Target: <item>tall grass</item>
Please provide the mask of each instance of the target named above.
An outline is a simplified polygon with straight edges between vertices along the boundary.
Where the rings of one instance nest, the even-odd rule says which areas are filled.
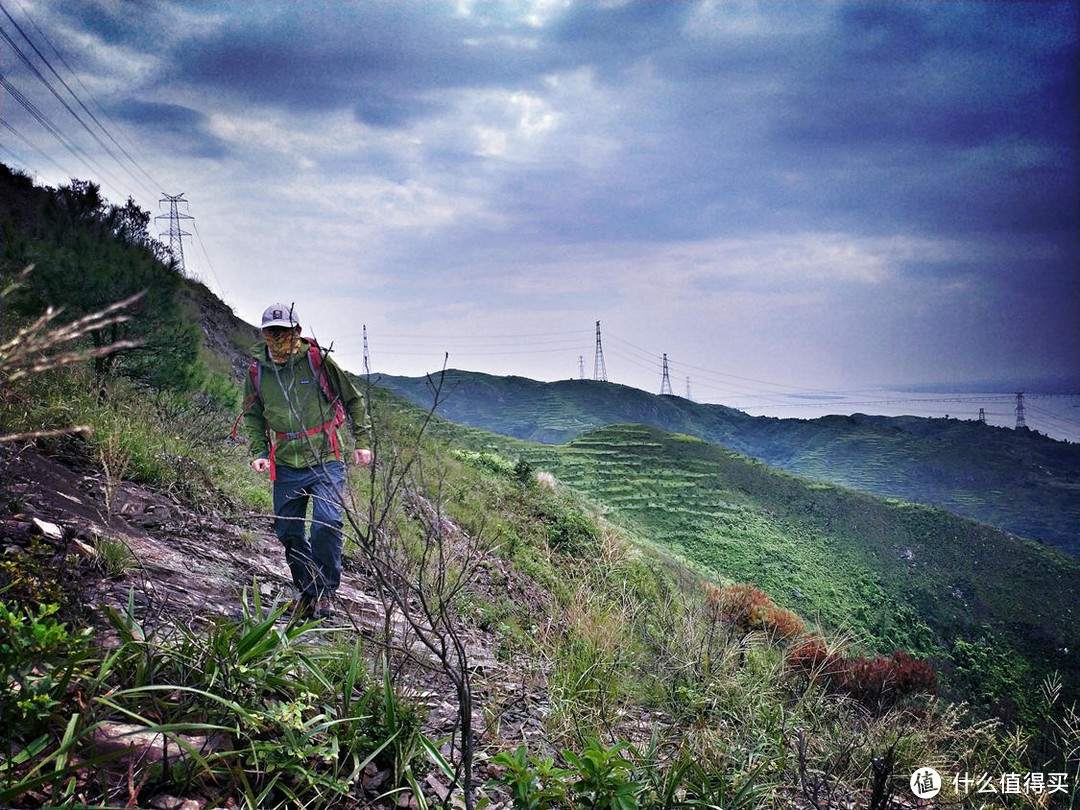
[[[201,631],[182,626],[156,631],[138,622],[132,601],[126,611],[109,610],[109,619],[119,642],[110,652],[94,651],[83,637],[56,636],[52,658],[63,652],[67,662],[47,664],[49,650],[41,651],[39,666],[50,666],[51,680],[19,681],[44,698],[36,704],[52,712],[40,736],[26,722],[14,724],[14,744],[0,766],[0,802],[64,805],[88,796],[92,804],[132,803],[163,789],[184,795],[199,793],[208,782],[215,785],[213,794],[245,807],[341,806],[355,802],[360,776],[371,761],[403,777],[419,749],[419,724],[413,711],[400,703],[389,681],[378,687],[370,684],[371,662],[359,645],[340,647],[324,642],[325,631],[314,625],[284,624],[283,607],[262,605],[255,587],[244,601],[244,615],[238,625],[218,621]],[[121,735],[164,738],[172,760],[118,750],[102,754],[102,734],[118,730]],[[40,636],[47,617],[26,614],[4,624],[11,638]],[[5,686],[14,674],[5,666]]]

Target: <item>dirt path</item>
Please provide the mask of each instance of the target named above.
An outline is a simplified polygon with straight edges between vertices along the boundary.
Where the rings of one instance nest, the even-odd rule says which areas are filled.
[[[65,464],[30,447],[4,450],[0,465],[0,546],[5,554],[21,554],[42,540],[55,548],[58,564],[81,566],[82,571],[70,572],[82,587],[81,601],[88,614],[100,616],[102,603],[123,609],[133,597],[138,617],[149,626],[172,624],[198,625],[217,618],[238,621],[242,618],[244,593],[257,586],[264,604],[283,603],[292,598],[292,587],[282,549],[266,516],[238,509],[195,509],[179,500],[126,481],[111,491],[107,509],[103,473],[88,463]],[[469,657],[477,696],[473,716],[483,746],[501,749],[541,735],[546,702],[543,677],[535,667],[510,666],[494,657],[495,636],[467,625]],[[347,561],[337,599],[334,626],[373,640],[382,633],[385,612],[371,580],[354,562]],[[443,737],[455,724],[457,708],[450,688],[436,674],[420,672],[409,697],[428,709],[428,732]],[[108,576],[91,551],[99,537],[122,542],[132,555],[127,569]],[[494,558],[489,565],[505,568],[505,562]],[[498,579],[505,588],[506,570]]]

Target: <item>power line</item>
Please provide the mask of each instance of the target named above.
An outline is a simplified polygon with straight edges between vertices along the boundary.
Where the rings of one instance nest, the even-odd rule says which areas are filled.
[[[63,173],[64,168],[49,155],[15,128],[6,120],[0,117],[0,126],[2,126],[46,160]],[[19,160],[24,163],[26,162]]]
[[[28,69],[36,76],[71,115],[91,136],[108,155],[130,174],[130,170],[117,159],[115,155],[100,137],[89,126],[60,94],[53,85],[29,59],[5,30],[0,27],[0,35],[8,44]],[[0,6],[1,10],[11,19],[7,11]],[[140,182],[136,177],[132,173],[132,178]]]
[[[6,32],[0,29],[0,34],[20,59],[86,131],[113,160],[130,175],[135,182],[152,194],[149,188],[127,166],[67,102],[50,82],[23,52]],[[30,47],[47,68],[60,82],[76,102],[128,159],[134,165],[153,183],[153,178],[131,157],[104,126],[97,117],[83,102],[66,81],[55,69],[50,62],[6,8],[0,3],[0,9]]]
[[[116,189],[122,188],[121,184],[117,183],[116,179],[81,148],[58,126],[43,112],[8,80],[4,74],[0,71],[0,86],[21,106],[29,113],[34,120],[73,155],[78,160],[107,180]]]
[[[421,334],[413,332],[409,333],[388,333],[382,336],[386,338],[400,339],[412,341],[477,341],[500,340],[530,339],[540,337],[550,337],[574,335],[580,338],[582,334],[581,330],[565,330],[565,331],[506,334],[481,334],[473,333],[456,335],[450,334]]]
[[[191,226],[193,230],[202,255],[205,260],[216,285],[223,298],[226,292],[218,277],[197,225],[193,217],[191,221]]]
[[[475,357],[508,356],[539,354],[552,354],[551,348],[534,349],[525,349],[497,350],[493,351],[464,348],[455,353],[457,357]],[[419,357],[437,355],[441,357],[444,352],[449,351],[453,356],[455,351],[448,349],[429,349],[425,350],[401,351],[379,349],[381,355],[402,356],[415,356]],[[569,351],[574,347],[568,347],[563,351]],[[342,354],[349,354],[347,351]]]
[[[17,3],[24,15],[63,65],[101,113],[115,127],[116,123],[98,101],[63,55],[22,5]],[[115,138],[113,134],[83,102],[81,98],[64,82],[65,86],[76,100],[120,151],[150,182],[152,188],[159,188],[162,184],[158,182],[130,152]],[[50,64],[50,70],[56,73]],[[145,186],[144,190],[151,190]]]

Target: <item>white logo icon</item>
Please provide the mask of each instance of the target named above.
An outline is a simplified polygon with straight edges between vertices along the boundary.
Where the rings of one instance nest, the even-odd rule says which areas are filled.
[[[928,767],[922,767],[914,772],[911,776],[910,781],[910,787],[915,796],[922,799],[932,798],[940,792],[942,784],[941,778],[938,772],[932,768]]]

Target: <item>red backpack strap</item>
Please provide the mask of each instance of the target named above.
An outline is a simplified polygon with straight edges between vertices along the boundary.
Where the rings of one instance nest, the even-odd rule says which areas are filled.
[[[260,396],[261,366],[257,358],[253,357],[249,365],[249,374],[253,388],[253,393],[247,398],[242,406],[240,413],[234,423],[232,434],[232,439],[236,439],[239,424],[245,414]]]
[[[322,350],[312,339],[308,351],[308,358],[313,372],[325,397],[334,409],[335,413],[332,425],[335,427],[344,423],[345,416],[344,409],[340,396],[332,391],[324,366]]]

